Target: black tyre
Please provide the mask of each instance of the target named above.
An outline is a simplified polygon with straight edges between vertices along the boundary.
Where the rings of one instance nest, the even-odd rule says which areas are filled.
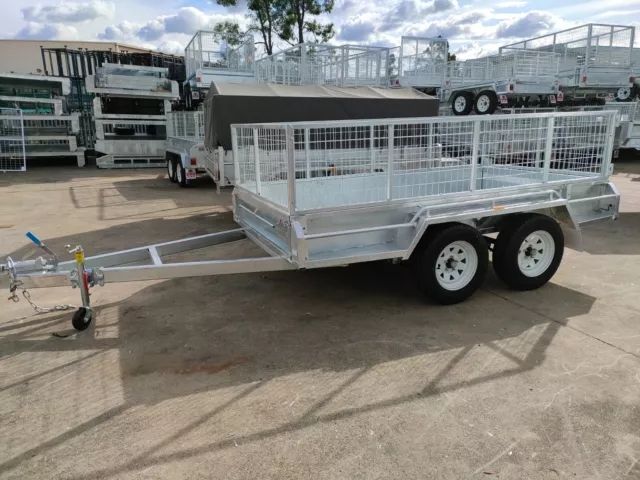
[[[497,94],[493,91],[490,90],[480,91],[475,100],[474,107],[476,113],[480,115],[486,115],[493,114],[496,110],[498,105],[498,101]]]
[[[473,97],[472,93],[468,92],[456,92],[452,99],[452,108],[454,115],[462,116],[470,114],[473,108]]]
[[[432,227],[433,231],[424,239],[424,243],[415,254],[413,265],[415,277],[419,287],[428,298],[437,303],[448,305],[458,303],[466,299],[474,293],[482,283],[488,267],[488,250],[486,242],[482,236],[475,228],[462,224],[453,224],[441,227]]]
[[[493,253],[493,267],[498,277],[507,285],[516,290],[532,290],[538,288],[548,282],[556,272],[561,262],[564,251],[564,237],[560,226],[553,218],[538,214],[517,215],[510,219],[500,232],[494,246]]]
[[[188,186],[186,178],[186,172],[183,166],[182,167],[182,162],[176,162],[176,181],[179,185],[180,187],[184,188]]]
[[[176,163],[175,159],[171,156],[169,156],[166,161],[167,167],[167,173],[169,180],[173,183],[177,182],[176,177]]]
[[[78,331],[82,331],[88,328],[92,321],[92,317],[93,313],[90,309],[87,313],[87,308],[82,307],[74,312],[72,319],[72,325],[74,329]]]

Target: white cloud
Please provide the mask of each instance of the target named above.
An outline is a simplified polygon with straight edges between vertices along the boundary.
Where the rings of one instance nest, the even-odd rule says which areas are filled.
[[[113,18],[115,11],[115,6],[113,3],[101,0],[93,0],[85,3],[66,2],[62,2],[56,5],[38,5],[26,7],[22,9],[23,18],[28,22],[44,24],[59,24],[78,23],[101,18]]]
[[[422,3],[417,0],[401,0],[385,12],[379,12],[378,18],[384,18],[376,27],[376,31],[385,32],[400,28],[403,26],[414,23],[417,19],[421,19],[428,15],[433,15],[455,9],[459,9],[458,0],[433,0],[429,2]]]
[[[117,41],[129,41],[135,39],[137,33],[140,29],[141,25],[132,23],[127,21],[124,21],[117,25],[109,26],[105,28],[104,32],[97,35],[98,40]]]
[[[501,2],[497,3],[492,6],[499,9],[502,8],[514,8],[526,6],[528,2],[524,1],[506,1],[505,2]]]
[[[235,14],[209,14],[193,7],[185,7],[178,10],[177,14],[159,16],[143,25],[138,32],[137,36],[144,40],[153,41],[160,39],[164,34],[186,34],[193,35],[198,30],[205,29],[203,30],[212,29],[215,24],[225,21],[230,21],[239,23],[242,25],[246,23],[244,16]]]
[[[355,20],[357,21],[349,21],[341,27],[337,37],[338,40],[348,42],[366,42],[375,31],[375,26],[373,22],[360,19]]]
[[[565,22],[559,17],[549,12],[539,11],[531,11],[526,13],[514,16],[513,18],[500,22],[495,28],[494,38],[519,38],[535,36],[542,32],[551,30],[556,27],[562,27]]]
[[[73,26],[67,26],[55,24],[41,24],[30,22],[17,33],[16,38],[27,40],[75,40],[79,39],[78,30]]]
[[[441,36],[444,38],[450,39],[459,37],[464,38],[482,38],[486,33],[487,28],[483,25],[482,21],[490,17],[491,11],[476,10],[467,13],[451,15],[444,19],[422,24],[415,24],[409,27],[408,34],[421,37],[434,37]]]
[[[419,13],[423,15],[431,13],[437,13],[459,8],[458,1],[456,0],[432,0],[424,9],[420,9]]]
[[[173,54],[178,55],[184,55],[185,46],[180,42],[173,40],[168,40],[158,45],[156,49],[161,52]]]

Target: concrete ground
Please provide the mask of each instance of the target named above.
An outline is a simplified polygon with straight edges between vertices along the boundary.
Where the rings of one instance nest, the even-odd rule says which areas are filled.
[[[1,303],[0,313],[0,477],[15,479],[456,479],[640,479],[640,162],[619,165],[614,181],[624,197],[620,220],[590,225],[585,231],[585,253],[566,251],[563,264],[551,283],[536,292],[509,292],[490,271],[482,289],[464,303],[449,307],[432,305],[419,296],[403,267],[373,265],[305,272],[285,272],[110,285],[93,290],[92,299],[98,310],[94,328],[63,339],[51,334],[70,331],[70,311],[35,316],[27,301]],[[31,229],[59,253],[66,244],[82,244],[89,255],[226,229],[233,225],[228,191],[219,198],[207,178],[190,190],[170,185],[162,171],[97,171],[93,169],[57,168],[0,176],[0,257],[27,258],[37,252],[23,235]],[[57,288],[32,291],[33,300],[44,305],[79,302],[79,291]],[[247,256],[259,251],[245,240],[225,248],[219,255]]]

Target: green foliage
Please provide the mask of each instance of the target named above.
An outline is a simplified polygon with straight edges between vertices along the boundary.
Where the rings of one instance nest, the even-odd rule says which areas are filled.
[[[313,41],[317,41],[325,42],[331,39],[335,34],[333,23],[323,24],[312,18],[319,15],[331,13],[335,2],[334,0],[275,0],[282,15],[283,20],[282,27],[278,33],[279,38],[291,44],[303,43],[305,40],[305,33],[310,33],[313,37]]]
[[[247,5],[248,9],[247,16],[250,21],[248,31],[258,32],[262,40],[256,43],[263,44],[267,55],[273,54],[273,42],[277,37],[293,45],[305,42],[305,35],[311,37],[313,42],[326,42],[335,36],[335,31],[333,23],[321,23],[315,17],[332,12],[335,0],[248,0]],[[221,33],[229,34],[234,38],[241,38],[239,27],[231,22],[223,22],[215,26],[220,28]],[[217,4],[227,7],[236,6],[238,0],[214,0]]]
[[[224,40],[230,45],[234,47],[240,44],[244,38],[244,34],[240,30],[240,26],[236,23],[231,22],[227,21],[219,23],[215,25],[213,30],[217,37],[218,36],[220,40]]]

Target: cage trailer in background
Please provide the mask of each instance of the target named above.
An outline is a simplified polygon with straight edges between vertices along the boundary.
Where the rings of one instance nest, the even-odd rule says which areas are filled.
[[[218,189],[235,183],[233,140],[230,134],[230,125],[235,123],[258,122],[276,122],[310,120],[372,119],[381,115],[391,117],[420,117],[437,114],[438,100],[410,88],[395,89],[368,87],[343,87],[324,85],[243,84],[213,83],[204,104],[205,123],[204,168],[214,180]],[[197,167],[190,166],[191,171],[190,178],[195,178]],[[167,163],[168,170],[172,167]]]
[[[396,77],[393,81],[393,85],[413,87],[427,93],[438,94],[444,84],[446,67],[448,60],[448,40],[443,38],[431,38],[403,36],[398,50],[399,56],[395,66],[395,48],[393,60],[389,62],[393,73]]]
[[[431,300],[448,305],[467,299],[480,286],[489,264],[488,244],[493,242],[493,266],[499,278],[516,290],[532,290],[548,282],[560,264],[565,246],[581,249],[580,224],[617,217],[620,197],[609,181],[613,135],[616,111],[587,112],[461,117],[436,117],[232,125],[231,129],[236,177],[233,206],[238,229],[85,258],[83,246],[74,247],[75,261],[61,262],[32,233],[28,236],[48,254],[33,260],[15,261],[9,257],[0,269],[8,274],[13,297],[17,289],[69,285],[80,288],[83,306],[75,312],[71,324],[80,331],[88,327],[93,317],[89,294],[90,287],[121,282],[338,266],[380,260],[410,263],[420,288]],[[262,246],[266,256],[256,258],[171,262],[169,255],[247,238]],[[495,241],[485,235],[498,232]]]
[[[185,61],[186,79],[184,83],[183,93],[185,105],[188,110],[195,110],[205,99],[212,82],[241,83],[255,83],[254,65],[255,57],[255,49],[253,35],[247,35],[243,36],[223,34],[217,32],[201,30],[196,32],[185,49]]]
[[[500,51],[511,50],[531,50],[556,53],[560,56],[558,77],[567,104],[586,104],[610,100],[631,101],[632,79],[632,66],[634,51],[635,28],[631,26],[590,23],[569,29],[522,41],[501,47]]]
[[[481,115],[494,113],[499,106],[512,107],[520,104],[528,106],[527,99],[536,98],[539,103],[555,104],[558,91],[558,67],[559,57],[558,53],[528,50],[504,49],[499,54],[465,61],[453,61],[447,63],[442,98],[446,105],[451,105],[454,115],[467,115],[473,111]]]
[[[327,85],[345,87],[369,86],[374,87],[387,87],[391,86],[389,74],[389,49],[385,47],[358,45],[334,45],[305,42],[260,59],[255,62],[255,70],[256,82],[261,83],[292,85]]]

